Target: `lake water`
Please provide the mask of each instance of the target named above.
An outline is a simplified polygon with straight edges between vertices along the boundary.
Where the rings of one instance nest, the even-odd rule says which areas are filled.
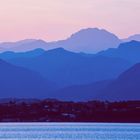
[[[117,124],[89,123],[1,123],[0,126],[0,140],[140,140],[140,124]]]

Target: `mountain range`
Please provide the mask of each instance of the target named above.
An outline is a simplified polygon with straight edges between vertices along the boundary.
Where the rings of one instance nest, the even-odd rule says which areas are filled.
[[[0,43],[0,52],[9,51],[19,52],[32,51],[30,50],[41,48],[45,50],[48,50],[56,48],[63,48],[70,51],[77,52],[92,53],[96,53],[100,51],[104,50],[108,48],[117,48],[120,43],[124,42],[128,42],[133,40],[140,41],[140,34],[133,35],[125,39],[119,39],[115,34],[111,33],[104,29],[94,28],[86,28],[88,29],[83,29],[77,32],[72,34],[71,36],[66,39],[57,41],[47,42],[43,40],[39,39],[27,39],[15,42],[8,42]]]
[[[96,28],[90,28],[86,29],[83,29],[73,34],[68,38],[64,40],[50,42],[42,41],[44,40],[29,39],[16,42],[11,42],[1,43],[0,46],[0,51],[13,51],[17,52],[22,51],[28,51],[33,49],[40,48],[47,50],[57,48],[63,48],[70,51],[79,52],[94,53],[98,51],[100,51],[106,48],[115,47],[117,47],[121,42],[121,40],[115,35],[105,30]]]
[[[80,53],[76,53],[64,50],[63,48],[58,48],[52,50],[46,51],[42,54],[38,56],[34,57],[26,57],[22,55],[18,58],[6,59],[5,60],[15,65],[22,67],[27,68],[33,71],[35,71],[39,73],[44,77],[51,81],[52,81],[62,87],[67,86],[75,85],[88,84],[97,81],[116,78],[118,76],[133,64],[124,59],[115,57],[113,58],[105,56],[95,56],[81,55]]]
[[[105,30],[101,30],[97,28],[91,28],[87,29],[84,29],[74,34],[70,37],[68,39],[54,42],[46,42],[42,40],[35,40],[33,39],[25,40],[13,43],[0,43],[0,58],[0,89],[1,93],[0,98],[55,98],[63,100],[76,101],[96,99],[103,100],[131,100],[140,99],[140,91],[139,87],[140,79],[140,42],[136,40],[138,40],[139,35],[133,36],[128,38],[129,42],[125,42],[113,34]]]
[[[76,53],[65,50],[63,48],[59,48],[47,51],[40,49],[36,49],[32,51],[26,52],[14,53],[16,52],[5,52],[0,54],[0,58],[12,64],[25,69],[30,69],[30,71],[34,71],[39,74],[44,78],[54,83],[58,86],[55,91],[46,92],[44,87],[45,95],[45,96],[51,98],[57,98],[63,100],[73,100],[77,101],[79,100],[102,99],[108,99],[113,100],[114,96],[113,91],[116,90],[114,85],[120,76],[123,73],[138,62],[140,62],[139,53],[140,46],[140,42],[136,41],[133,41],[120,44],[118,48],[113,49],[109,49],[105,51],[102,51],[96,54],[90,54]],[[116,94],[121,98],[116,98],[116,100],[122,98],[121,94]],[[130,99],[131,94],[129,96],[125,99]],[[13,76],[18,77],[16,74]],[[125,94],[125,90],[121,90],[124,92]],[[113,96],[111,96],[111,91]],[[134,59],[135,61],[131,61]],[[121,82],[117,82],[122,84]],[[133,73],[132,76],[133,78]],[[128,95],[124,96],[125,97]],[[135,55],[135,59],[134,58]]]

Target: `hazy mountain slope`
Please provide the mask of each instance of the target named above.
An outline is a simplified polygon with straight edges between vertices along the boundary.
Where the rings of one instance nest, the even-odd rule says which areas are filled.
[[[47,97],[47,93],[50,92],[50,91],[52,87],[51,83],[50,83],[45,79],[41,77],[38,73],[28,70],[24,68],[18,67],[8,63],[2,60],[0,60],[0,98],[36,98]]]
[[[134,100],[140,100],[140,62],[124,72],[117,78],[113,80],[101,81],[86,85],[73,86],[61,89],[56,92],[52,93],[53,97],[57,97],[58,99],[72,101],[79,101],[98,100],[102,100],[115,101]]]
[[[89,29],[84,29],[77,32],[72,35],[68,39],[60,41],[54,42],[49,43],[49,44],[51,47],[49,48],[56,48],[61,47],[71,51],[78,52],[94,53],[98,51],[99,51],[112,47],[117,47],[121,42],[121,41],[118,37],[111,33],[105,30],[101,30],[97,28],[87,28]]]
[[[135,65],[134,66],[123,73],[115,80],[105,89],[103,90],[98,99],[111,100],[140,100],[140,63],[139,63]]]
[[[94,100],[98,95],[99,93],[100,95],[100,91],[108,86],[112,81],[113,80],[107,80],[105,81],[101,81],[85,85],[77,85],[64,88],[58,90],[52,93],[51,96],[52,98],[56,98],[61,100],[74,101],[85,101]]]

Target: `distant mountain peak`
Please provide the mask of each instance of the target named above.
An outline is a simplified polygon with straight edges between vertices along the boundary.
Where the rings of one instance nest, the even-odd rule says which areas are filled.
[[[75,33],[73,34],[80,33],[92,32],[95,31],[93,32],[97,31],[101,31],[100,30],[99,28],[85,28],[83,29],[82,29],[78,31]]]
[[[121,42],[121,40],[115,35],[114,34],[107,31],[103,29],[95,28],[86,28],[88,29],[83,29],[71,35],[68,39],[61,42],[61,46],[64,46],[66,50],[67,49],[76,52],[80,52],[93,53],[97,52],[101,50],[103,50],[107,48],[114,48],[118,47],[118,46]]]
[[[91,53],[95,53],[102,50],[109,48],[116,48],[122,42],[117,36],[112,33],[109,32],[104,29],[94,28],[85,28],[73,34],[68,38],[65,40],[56,41],[52,42],[48,42],[38,39],[31,39],[23,40],[16,42],[14,42],[0,43],[0,47],[2,50],[3,51],[12,51],[19,52],[32,50],[36,48],[42,48],[46,50],[57,48],[63,48],[70,51],[78,52]]]
[[[99,33],[106,33],[112,35],[114,35],[117,39],[118,37],[117,36],[112,33],[111,33],[104,29],[94,28],[84,28],[86,29],[82,29],[71,35],[73,36],[70,37],[73,37],[77,35],[85,35],[87,38],[86,34],[87,35],[90,37],[89,35],[95,35]]]

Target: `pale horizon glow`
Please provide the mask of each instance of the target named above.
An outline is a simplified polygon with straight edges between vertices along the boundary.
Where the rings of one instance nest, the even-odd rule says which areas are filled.
[[[0,0],[0,42],[5,41],[14,41],[33,38],[38,39],[43,39],[47,41],[57,40],[64,39],[68,37],[73,33],[83,28],[92,28],[96,27],[105,29],[115,34],[120,38],[125,38],[131,35],[136,34],[140,34],[140,2],[139,0]]]

